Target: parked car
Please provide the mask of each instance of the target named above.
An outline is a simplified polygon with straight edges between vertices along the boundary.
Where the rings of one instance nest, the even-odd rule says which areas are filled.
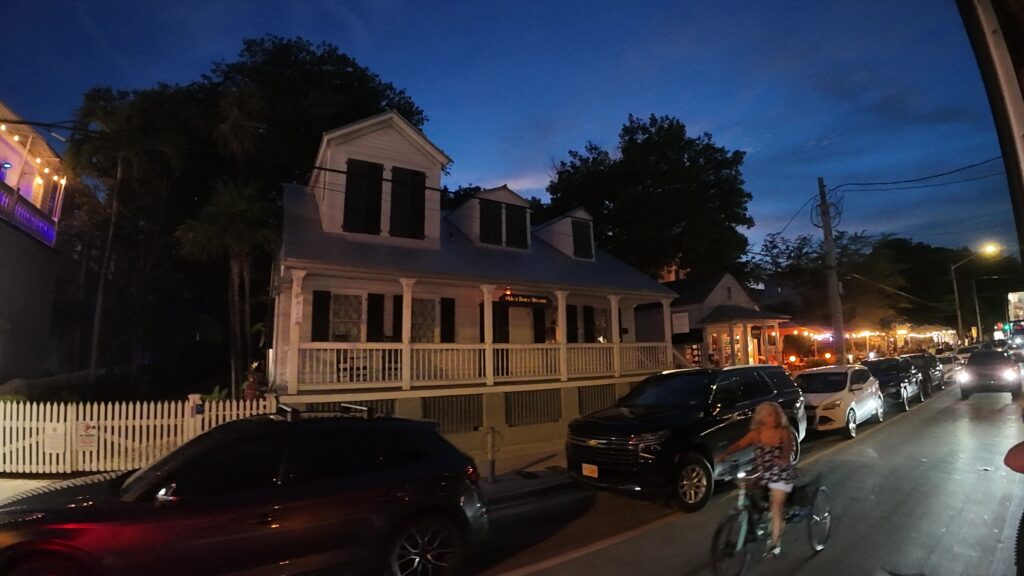
[[[1011,354],[1002,351],[992,350],[982,350],[972,353],[963,369],[957,374],[957,381],[960,385],[961,397],[965,401],[976,392],[1009,392],[1015,400],[1023,394],[1020,366]]]
[[[956,350],[955,355],[959,358],[961,362],[966,362],[969,356],[974,352],[982,348],[980,345],[970,345],[972,346],[961,347]]]
[[[943,373],[942,367],[935,355],[926,352],[903,355],[901,358],[906,358],[918,371],[921,375],[921,382],[925,396],[931,396],[936,390],[944,388]]]
[[[878,381],[885,400],[896,403],[904,411],[908,411],[910,407],[910,399],[916,395],[923,403],[925,399],[920,374],[907,358],[883,358],[874,360],[864,361],[863,364]]]
[[[958,357],[952,354],[944,354],[942,355],[937,355],[936,358],[939,363],[942,370],[942,376],[944,384],[954,381],[956,372],[960,369],[961,363]]]
[[[473,461],[442,438],[431,424],[392,418],[284,418],[265,416],[227,423],[201,435],[144,469],[120,475],[104,475],[65,482],[0,502],[0,573],[10,576],[77,575],[158,575],[249,573],[295,574],[330,568],[348,573],[405,574],[424,562],[433,574],[455,574],[469,544],[484,534],[488,521],[477,484],[479,475]]]
[[[856,437],[859,424],[874,417],[881,423],[884,419],[884,403],[879,384],[866,367],[859,365],[831,366],[807,370],[796,377],[795,382],[804,394],[808,427],[820,431],[843,430],[850,439]]]
[[[806,431],[804,400],[799,389],[781,366],[743,366],[714,369],[691,369],[668,371],[646,378],[612,407],[583,416],[570,423],[566,451],[569,472],[581,481],[600,486],[635,491],[661,491],[670,488],[681,509],[692,512],[703,508],[711,498],[716,480],[726,479],[723,471],[715,466],[715,457],[748,432],[754,409],[761,403],[775,401],[783,407],[793,431],[795,450],[793,460],[799,459],[799,443]]]

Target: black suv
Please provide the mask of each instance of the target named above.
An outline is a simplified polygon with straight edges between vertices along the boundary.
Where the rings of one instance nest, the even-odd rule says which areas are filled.
[[[469,542],[485,534],[487,518],[477,486],[478,474],[473,461],[444,440],[429,423],[390,418],[284,418],[265,416],[227,423],[197,437],[146,468],[132,473],[100,475],[61,483],[0,501],[0,573],[11,576],[72,575],[160,575],[247,573],[297,574],[327,569],[394,575],[414,573],[455,574]]]
[[[1015,400],[1024,394],[1020,366],[1012,354],[997,350],[980,350],[971,354],[962,370],[958,372],[956,378],[960,386],[962,400],[968,400],[975,392],[1009,392]]]
[[[921,373],[921,382],[925,396],[930,396],[940,389],[944,388],[943,370],[941,365],[935,355],[930,353],[914,353],[901,356],[901,358],[906,358]]]
[[[721,471],[715,469],[714,458],[749,431],[751,417],[757,405],[769,401],[779,402],[788,415],[797,447],[806,430],[806,418],[802,393],[782,367],[773,366],[743,366],[718,369],[691,369],[668,371],[646,378],[612,407],[579,418],[570,423],[566,449],[569,470],[578,479],[595,485],[637,491],[670,489],[684,511],[696,511],[705,506],[711,497],[716,479],[725,479]]]

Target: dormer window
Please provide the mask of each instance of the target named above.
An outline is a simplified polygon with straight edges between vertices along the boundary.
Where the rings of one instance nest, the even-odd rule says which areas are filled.
[[[524,249],[529,247],[528,215],[527,208],[480,198],[479,202],[480,208],[480,227],[479,238],[481,243]]]
[[[577,258],[590,260],[594,258],[594,252],[592,230],[591,222],[586,220],[572,219],[572,226],[573,255]]]
[[[426,176],[424,172],[397,167],[392,167],[392,176],[389,234],[396,237],[420,239],[424,238],[425,208]]]
[[[347,163],[343,224],[343,230],[347,232],[379,235],[381,219],[381,202],[383,178],[383,165],[376,163],[353,159],[349,159]]]

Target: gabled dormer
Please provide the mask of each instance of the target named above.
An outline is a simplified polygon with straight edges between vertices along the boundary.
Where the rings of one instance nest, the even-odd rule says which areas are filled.
[[[310,185],[316,197],[324,232],[343,234],[359,240],[395,242],[415,246],[438,247],[440,238],[440,181],[442,170],[452,161],[445,153],[426,138],[423,133],[396,112],[390,111],[324,133]]]
[[[595,257],[593,226],[593,218],[584,208],[577,208],[556,219],[534,228],[533,233],[565,254],[576,259],[593,261]]]
[[[450,214],[449,220],[477,244],[525,250],[530,248],[530,216],[529,203],[505,185],[479,192],[467,200]]]

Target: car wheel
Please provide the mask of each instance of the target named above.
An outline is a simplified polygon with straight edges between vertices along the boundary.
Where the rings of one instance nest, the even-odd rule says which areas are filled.
[[[798,463],[801,456],[801,445],[796,426],[791,426],[791,439],[793,446],[793,450],[790,456],[790,463],[794,465]]]
[[[428,515],[416,519],[403,525],[390,540],[385,553],[385,573],[389,576],[402,576],[410,574],[428,574],[434,576],[451,576],[459,573],[465,553],[465,543],[462,533],[452,522],[440,516]]]
[[[910,410],[909,396],[908,392],[906,388],[901,388],[901,407],[903,412],[906,412]]]
[[[714,488],[714,477],[710,466],[706,459],[696,454],[689,454],[680,459],[676,471],[674,486],[676,500],[680,509],[686,512],[695,512],[706,506],[712,495]]]
[[[966,390],[961,385],[960,391],[961,399],[963,400],[967,400],[971,397],[971,393]]]
[[[8,576],[87,576],[93,574],[81,565],[72,561],[66,560],[59,558],[31,558],[20,563],[15,566]]]
[[[885,402],[882,396],[879,396],[877,402],[876,418],[879,423],[884,422],[884,406]]]
[[[926,399],[925,388],[923,384],[918,384],[918,390],[919,400],[922,404]]]
[[[851,409],[847,415],[846,436],[851,439],[855,438],[857,434],[857,424],[855,411]]]

